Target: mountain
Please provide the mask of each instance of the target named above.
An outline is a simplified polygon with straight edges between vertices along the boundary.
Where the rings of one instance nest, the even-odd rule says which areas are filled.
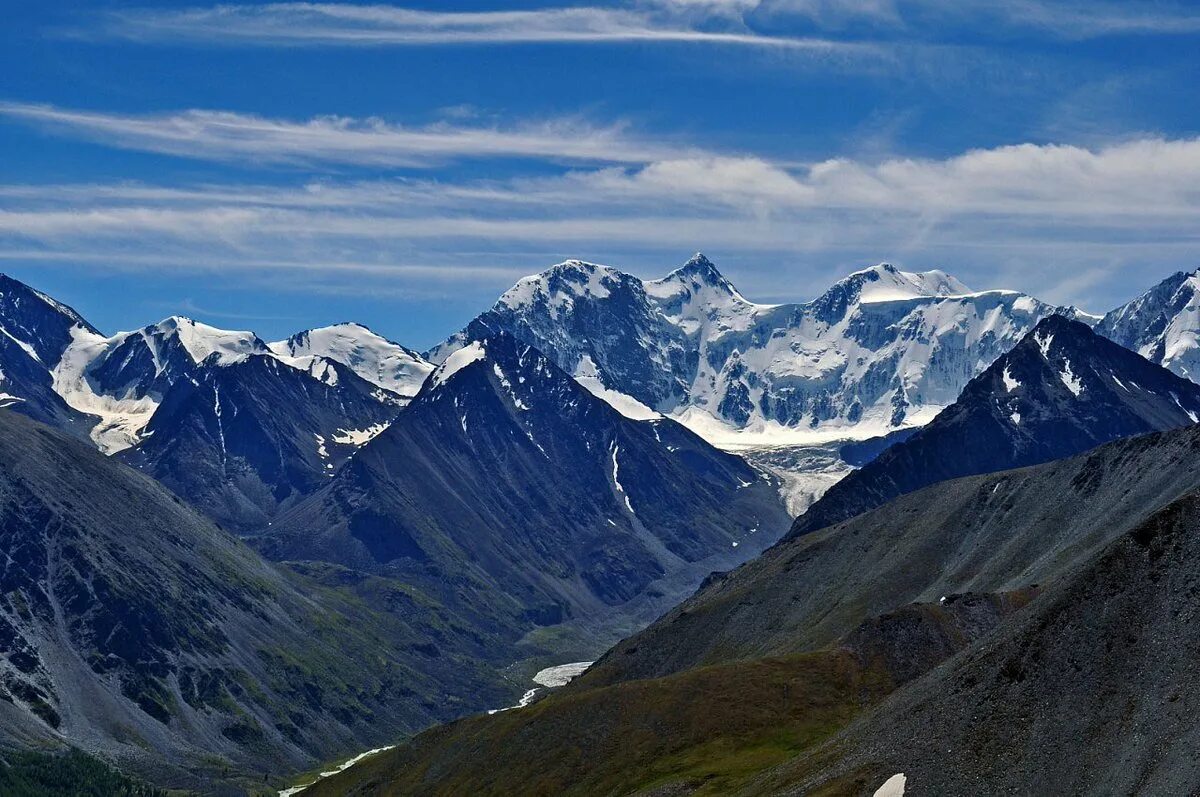
[[[982,783],[990,794],[1185,794],[1200,787],[1200,768],[1191,753],[1199,737],[1195,633],[1189,620],[1197,608],[1192,588],[1198,579],[1200,497],[1192,493],[1154,513],[1069,574],[1047,587],[1045,594],[996,633],[890,699],[856,725],[820,763],[792,761],[769,778],[817,790],[850,774],[873,786],[902,771],[913,794],[974,794]]]
[[[791,534],[802,534],[840,522],[928,484],[962,476],[1008,469],[1069,456],[1113,439],[1193,424],[1200,418],[1200,387],[1093,332],[1087,325],[1058,316],[1046,318],[1016,346],[968,384],[957,401],[911,437],[891,447],[829,489],[794,525]]]
[[[503,615],[496,621],[515,628],[620,618],[628,625],[648,621],[688,592],[710,571],[744,561],[773,542],[788,522],[773,481],[735,456],[718,451],[672,420],[632,420],[583,388],[536,349],[501,332],[449,355],[392,424],[359,451],[316,493],[282,514],[256,544],[273,559],[318,559],[403,578],[449,602],[477,600],[472,611]]]
[[[276,567],[190,509],[153,480],[96,451],[90,444],[6,410],[0,410],[0,539],[7,561],[0,571],[0,637],[5,655],[0,681],[0,744],[34,750],[72,744],[163,784],[217,792],[219,783],[265,784],[332,758],[384,743],[429,724],[513,698],[493,669],[505,662],[494,637],[478,629],[466,630],[463,620],[414,587],[329,566]]]
[[[188,379],[177,380],[167,388],[135,447],[123,451],[117,456],[143,470],[231,530],[246,533],[265,527],[276,512],[326,483],[338,467],[367,440],[382,429],[398,411],[393,402],[380,400],[378,389],[338,362],[324,361],[322,380],[262,352],[221,359],[216,355],[207,356]]]
[[[605,266],[571,260],[518,282],[490,309],[427,356],[436,363],[473,340],[503,330],[540,349],[568,373],[591,376],[603,388],[629,397],[650,409],[676,417],[714,442],[744,440],[746,433],[763,432],[777,442],[783,439],[811,440],[813,436],[870,437],[928,421],[939,409],[952,403],[966,383],[1023,337],[1041,318],[1056,313],[1085,318],[1072,308],[1057,308],[1013,291],[970,292],[962,283],[940,271],[911,273],[883,264],[852,274],[812,301],[803,304],[763,305],[750,302],[702,254],[661,280],[645,281]]]
[[[1200,271],[1176,273],[1136,299],[1107,313],[1096,327],[1097,332],[1182,376],[1197,381],[1200,377]]]
[[[84,434],[94,421],[69,405],[56,393],[50,371],[58,365],[76,333],[95,333],[94,329],[74,310],[7,276],[0,273],[0,407],[7,407],[37,420]]]
[[[311,797],[431,794],[546,794],[563,795],[696,794],[713,795],[770,793],[755,781],[757,772],[776,762],[786,762],[820,743],[852,717],[878,704],[891,692],[971,644],[1026,605],[1036,589],[1012,594],[951,596],[936,604],[913,605],[868,621],[831,648],[805,655],[704,668],[650,681],[640,681],[581,691],[569,688],[519,710],[468,718],[430,731],[313,786]]]
[[[251,332],[221,330],[184,317],[174,316],[134,332],[123,332],[108,338],[92,329],[75,328],[70,344],[52,373],[55,389],[70,405],[100,419],[91,431],[91,437],[103,452],[113,454],[136,445],[163,397],[175,385],[193,378],[206,366],[228,365],[250,355],[267,353],[266,344]]]
[[[936,601],[940,596],[971,591],[992,592],[1048,583],[1077,561],[1129,531],[1155,510],[1200,487],[1200,425],[1115,441],[1075,457],[1021,469],[942,482],[904,496],[843,523],[783,541],[755,561],[709,582],[694,596],[642,632],[612,649],[582,680],[603,683],[663,675],[702,665],[815,649],[829,643],[864,619],[914,601]]]
[[[732,573],[714,577],[692,598],[610,652],[569,685],[522,710],[468,718],[436,729],[317,786],[313,797],[326,794],[507,793],[516,784],[562,794],[872,794],[904,772],[911,793],[1077,794],[1194,792],[1200,776],[1189,753],[1200,730],[1189,686],[1194,681],[1195,637],[1188,625],[1195,612],[1200,426],[1113,441],[1076,457],[1031,467],[938,483],[834,527],[785,541]]]
[[[359,377],[397,396],[408,399],[415,395],[434,366],[415,352],[382,337],[361,324],[343,323],[336,325],[299,332],[286,340],[269,344],[270,350],[281,358],[293,358],[298,366],[302,367],[311,363],[313,359],[337,362],[348,367]]]

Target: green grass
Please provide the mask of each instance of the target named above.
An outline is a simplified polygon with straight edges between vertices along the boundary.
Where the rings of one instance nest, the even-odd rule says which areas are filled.
[[[308,797],[353,793],[471,795],[584,795],[637,794],[679,783],[708,796],[733,793],[763,771],[818,745],[894,688],[886,673],[861,667],[853,656],[843,651],[824,651],[781,658],[701,668],[665,678],[623,683],[599,689],[561,692],[525,710],[468,719],[424,733],[408,746],[373,758],[314,788]]]

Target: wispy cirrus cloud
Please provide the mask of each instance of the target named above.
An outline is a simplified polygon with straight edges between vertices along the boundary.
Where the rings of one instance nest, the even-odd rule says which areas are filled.
[[[180,9],[145,8],[115,11],[107,15],[100,29],[91,33],[139,41],[190,41],[210,43],[286,46],[404,46],[466,44],[685,42],[829,53],[837,51],[865,54],[878,51],[871,45],[809,37],[764,34],[745,26],[743,14],[757,3],[672,0],[659,3],[636,3],[625,7],[577,6],[511,11],[432,11],[395,6],[317,3],[274,3],[255,5],[221,5]]]
[[[550,7],[526,10],[434,11],[383,4],[279,3],[197,6],[183,9],[147,7],[113,11],[103,17],[99,27],[76,31],[81,34],[147,42],[198,42],[220,45],[288,46],[404,46],[563,43],[685,42],[877,57],[887,52],[886,42],[900,40],[938,41],[970,30],[986,39],[1019,31],[1072,40],[1118,35],[1184,35],[1200,33],[1200,15],[1190,3],[1097,0],[637,0],[623,5]],[[864,36],[882,36],[878,42]]]
[[[456,181],[419,179],[262,185],[201,185],[177,188],[142,184],[0,186],[0,258],[63,262],[107,262],[124,268],[147,267],[241,272],[288,271],[310,275],[356,273],[366,287],[399,280],[414,284],[459,280],[489,294],[519,276],[566,256],[703,249],[742,253],[742,259],[825,264],[893,259],[917,265],[944,265],[980,287],[1017,286],[1059,301],[1086,301],[1089,296],[1063,295],[1071,283],[1053,268],[1098,267],[1117,273],[1123,264],[1157,264],[1161,270],[1188,264],[1200,246],[1200,140],[1145,137],[1098,147],[1030,144],[975,150],[944,159],[826,160],[797,168],[754,157],[707,156],[566,171],[555,176]],[[1019,282],[1003,276],[1020,272]]]
[[[554,161],[647,162],[680,152],[681,147],[635,134],[622,125],[597,126],[579,118],[560,118],[509,126],[473,126],[443,122],[420,126],[403,126],[378,119],[326,116],[297,121],[234,112],[191,109],[172,113],[135,115],[61,108],[42,104],[0,102],[0,116],[35,126],[49,132],[93,141],[120,148],[207,160],[286,164],[332,163],[371,166],[433,167],[452,160],[471,158],[533,158]]]

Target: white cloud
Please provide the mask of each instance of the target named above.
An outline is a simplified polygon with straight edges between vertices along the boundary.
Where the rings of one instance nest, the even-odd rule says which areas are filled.
[[[468,126],[443,122],[417,127],[391,124],[379,119],[360,119],[326,116],[298,122],[227,111],[189,110],[167,114],[134,115],[64,109],[48,105],[0,102],[0,115],[45,129],[123,148],[200,159],[270,163],[337,163],[376,166],[430,167],[458,158],[509,157],[575,161],[644,162],[664,157],[680,148],[634,135],[619,125],[599,127],[577,118],[561,118],[509,127]]]
[[[892,37],[935,42],[964,28],[988,38],[1016,30],[1073,40],[1118,34],[1181,35],[1200,33],[1200,13],[1184,2],[1114,2],[1110,0],[632,0],[624,6],[571,6],[512,11],[433,11],[378,4],[286,3],[223,5],[177,9],[147,8],[115,11],[108,14],[100,31],[85,32],[140,41],[189,41],[223,45],[304,46],[408,46],[464,44],[691,42],[831,53],[880,54],[883,48],[843,34],[869,31]],[[797,21],[808,35],[796,35]]]
[[[1200,213],[1200,139],[1143,138],[1098,148],[1031,144],[972,151],[944,159],[829,160],[792,168],[758,158],[706,156],[568,171],[555,176],[498,181],[392,180],[265,185],[201,185],[176,188],[141,184],[0,186],[0,258],[199,270],[284,271],[320,276],[352,272],[376,285],[400,279],[412,285],[454,280],[486,295],[510,282],[509,278],[572,255],[622,261],[621,254],[707,250],[737,253],[743,261],[824,265],[892,259],[918,266],[942,266],[981,286],[1015,286],[1060,301],[1087,299],[1068,291],[1099,290],[1079,281],[1080,269],[1119,274],[1124,264],[1139,263],[1165,273],[1195,261]],[[780,290],[778,280],[763,278],[758,295]]]
[[[755,5],[728,0],[709,2],[670,0],[664,3],[644,3],[621,8],[581,6],[512,11],[441,12],[382,5],[302,3],[278,3],[255,5],[225,5],[177,10],[163,9],[138,9],[111,13],[103,32],[136,41],[189,40],[209,43],[302,46],[383,46],[454,44],[685,42],[761,47],[816,52],[844,51],[871,52],[871,46],[802,37],[762,35],[740,24],[712,30],[694,23],[713,19],[740,22],[738,10]]]

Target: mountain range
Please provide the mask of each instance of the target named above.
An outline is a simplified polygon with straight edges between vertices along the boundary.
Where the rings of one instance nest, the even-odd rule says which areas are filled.
[[[650,409],[672,415],[712,441],[808,442],[817,439],[868,437],[926,422],[955,399],[965,384],[1007,350],[1045,316],[1058,313],[1094,323],[1097,319],[1072,308],[1056,307],[1014,291],[973,291],[941,271],[913,273],[885,263],[850,275],[813,300],[800,304],[764,305],[750,302],[701,254],[661,280],[644,281],[612,268],[571,260],[517,283],[489,310],[427,355],[435,363],[472,340],[501,329],[539,348],[567,372],[587,378]]]
[[[572,685],[521,710],[449,724],[317,788],[503,792],[520,786],[669,793],[808,790],[866,794],[904,767],[900,739],[916,727],[900,705],[990,746],[1008,739],[999,720],[969,733],[954,719],[984,713],[1006,689],[1021,706],[1044,699],[1054,673],[1011,664],[1026,644],[1043,646],[1049,661],[1087,667],[1095,687],[1143,704],[1071,629],[1093,627],[1110,648],[1133,620],[1163,633],[1181,630],[1112,597],[1117,587],[1156,605],[1136,577],[1190,579],[1185,557],[1200,390],[1190,379],[1197,329],[1192,275],[1178,274],[1103,319],[1010,291],[973,292],[942,271],[906,272],[885,264],[854,273],[808,303],[772,306],[752,304],[700,254],[663,279],[650,281],[574,260],[519,282],[461,332],[423,356],[352,322],[306,331],[276,342],[178,317],[108,337],[72,309],[21,283],[0,277],[0,497],[9,559],[3,605],[0,731],[17,745],[74,744],[166,785],[238,790],[483,709],[511,705],[538,666],[605,655]],[[913,755],[912,777],[961,791],[987,760],[935,772],[935,747]],[[1024,778],[1032,758],[1016,758],[1011,789],[1031,791],[1086,782]],[[1164,648],[1165,681],[1187,648]],[[1030,730],[1048,740],[1064,733],[1063,720]],[[1052,625],[1074,641],[1068,649],[1043,632]],[[1114,731],[1091,734],[1097,745],[1120,745]]]
[[[1200,417],[1200,387],[1093,332],[1088,326],[1056,315],[1042,320],[1034,330],[965,387],[958,400],[912,436],[884,450],[877,457],[836,484],[797,520],[790,534],[803,534],[853,517],[899,496],[942,480],[1036,464],[1073,455],[1114,439],[1194,424]]]
[[[611,650],[569,686],[516,713],[465,719],[431,731],[318,787],[313,794],[504,793],[514,788],[569,794],[876,794],[888,781],[905,780],[911,793],[1065,793],[1189,791],[1200,776],[1185,753],[1197,733],[1187,692],[1196,643],[1187,625],[1195,610],[1195,513],[1200,487],[1200,425],[1123,438],[1067,459],[934,483],[836,525],[788,538],[744,567],[711,577],[696,595]],[[1041,367],[1029,373],[1031,391],[1050,396],[1063,371]],[[1131,379],[1123,352],[1108,373]],[[1107,407],[1108,396],[1080,397]],[[949,455],[957,441],[941,437]],[[1028,336],[1044,341],[1045,327]]]
[[[669,419],[632,420],[589,392],[536,349],[502,332],[454,352],[435,370],[408,407],[314,494],[280,516],[254,543],[272,558],[330,561],[402,578],[450,603],[476,593],[493,610],[542,625],[611,615],[619,605],[624,624],[647,622],[683,597],[710,571],[744,561],[776,541],[789,522],[777,497],[778,484],[736,456],[719,451]],[[629,603],[638,597],[647,604],[635,610]]]

